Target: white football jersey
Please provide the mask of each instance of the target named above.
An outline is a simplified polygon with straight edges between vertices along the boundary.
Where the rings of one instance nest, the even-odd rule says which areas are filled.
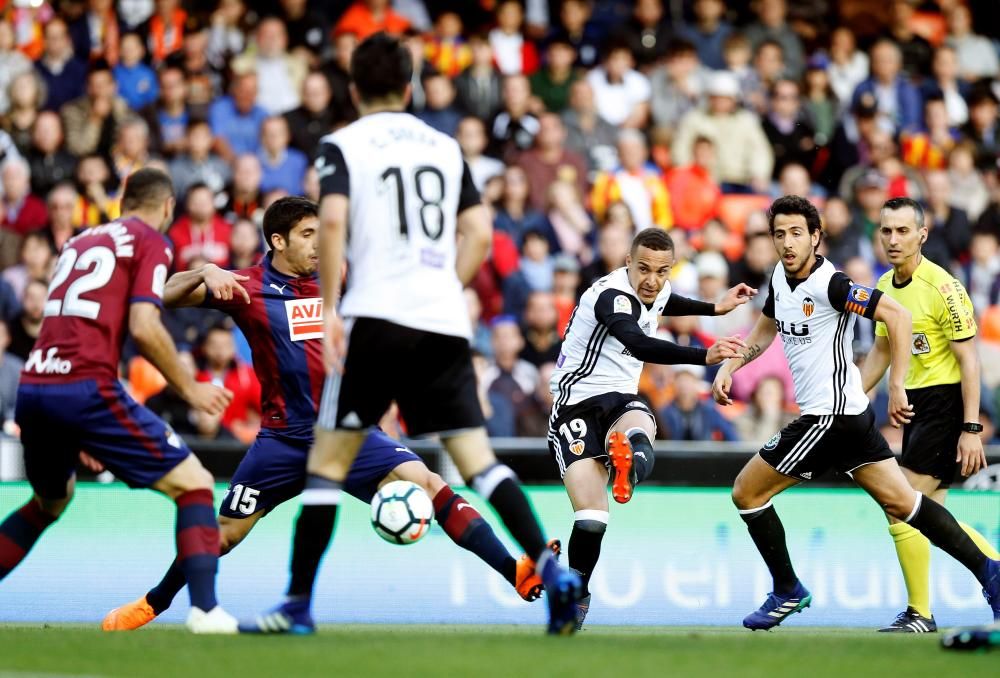
[[[609,290],[618,292],[611,297],[611,312],[632,314],[637,305],[639,310],[638,324],[647,337],[656,334],[659,317],[671,294],[670,283],[666,283],[653,304],[648,309],[641,301],[629,282],[626,268],[622,267],[597,280],[582,296],[570,320],[557,364],[550,381],[550,390],[554,398],[554,411],[594,396],[615,392],[629,394],[637,394],[643,362],[632,355],[617,338],[610,335],[608,327],[598,320],[596,306],[603,293]]]
[[[456,216],[461,210],[479,203],[479,197],[457,142],[407,113],[384,112],[367,115],[322,139],[316,163],[322,194],[343,194],[349,198],[349,225],[347,249],[348,278],[339,313],[346,318],[365,317],[381,319],[415,329],[470,339],[471,327],[460,281],[456,273]]]
[[[803,415],[855,415],[863,413],[870,404],[863,390],[860,373],[853,361],[852,342],[857,314],[869,314],[869,301],[873,312],[875,303],[870,288],[854,285],[825,258],[813,270],[808,278],[791,287],[780,264],[772,272],[770,296],[765,305],[764,313],[774,319],[793,378],[797,403]],[[834,302],[830,297],[832,288],[837,290]]]

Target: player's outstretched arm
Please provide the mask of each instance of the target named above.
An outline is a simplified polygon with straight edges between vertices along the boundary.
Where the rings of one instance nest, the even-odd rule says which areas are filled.
[[[456,260],[456,272],[463,285],[467,286],[474,279],[489,251],[492,239],[492,227],[486,207],[479,205],[475,205],[460,212],[457,217],[456,228],[460,237],[457,245]]]
[[[887,336],[876,336],[873,346],[861,367],[862,386],[865,393],[870,392],[882,378],[890,363],[890,345]]]
[[[240,283],[248,281],[249,277],[222,269],[213,264],[206,264],[198,268],[177,273],[168,280],[164,289],[164,304],[170,308],[197,306],[204,303],[210,293],[214,299],[221,301],[229,301],[241,296],[247,304],[251,303],[250,296]]]
[[[890,353],[889,382],[889,419],[893,426],[898,427],[909,422],[913,412],[906,395],[904,386],[905,376],[908,370],[910,358],[910,346],[912,338],[912,320],[910,312],[904,307],[887,295],[881,295],[871,300],[876,304],[874,312],[874,319],[885,324],[888,334]]]
[[[713,397],[720,405],[731,405],[732,401],[729,395],[732,384],[732,374],[745,365],[759,357],[772,343],[777,333],[776,327],[773,319],[762,313],[745,342],[745,347],[740,355],[726,360],[718,372],[713,384]]]
[[[978,422],[980,405],[980,379],[978,355],[974,340],[950,341],[950,347],[960,366],[964,418],[962,422]],[[956,459],[961,465],[961,474],[969,477],[988,465],[980,436],[975,433],[963,431],[960,436],[956,455]]]
[[[756,295],[757,290],[741,283],[728,291],[723,300],[716,304],[691,299],[672,293],[662,311],[663,316],[711,316],[724,315],[739,306],[746,303]]]
[[[131,304],[129,314],[129,330],[141,354],[149,360],[163,375],[169,385],[193,407],[213,415],[221,413],[228,405],[234,396],[229,390],[215,386],[209,383],[199,383],[195,381],[194,376],[185,369],[179,360],[173,340],[161,321],[159,308],[155,304],[148,302],[136,302]]]

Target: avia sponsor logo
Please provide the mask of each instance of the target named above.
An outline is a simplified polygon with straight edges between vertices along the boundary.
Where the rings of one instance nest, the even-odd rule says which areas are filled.
[[[311,339],[319,339],[323,337],[322,298],[309,298],[306,299],[285,300],[285,307],[288,323],[290,339],[294,341],[301,341]]]
[[[69,374],[72,369],[72,365],[70,361],[59,358],[58,353],[58,347],[49,347],[43,359],[43,350],[39,349],[33,350],[30,354],[24,368],[24,372],[32,372],[38,374]]]

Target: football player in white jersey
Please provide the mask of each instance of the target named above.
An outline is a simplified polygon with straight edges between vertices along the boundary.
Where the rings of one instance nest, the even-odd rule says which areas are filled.
[[[667,232],[652,227],[635,236],[624,266],[599,279],[583,294],[569,324],[550,386],[554,401],[548,435],[549,449],[556,461],[575,512],[569,547],[569,565],[582,578],[585,594],[577,606],[577,626],[581,627],[590,607],[589,581],[600,554],[600,548],[609,518],[607,490],[610,469],[613,496],[619,504],[630,501],[635,485],[648,477],[654,462],[652,444],[656,429],[653,414],[637,394],[642,363],[712,365],[739,354],[746,346],[736,337],[724,338],[708,349],[682,346],[654,337],[660,315],[717,315],[726,313],[749,300],[757,291],[742,283],[731,289],[720,303],[714,304],[687,299],[673,294],[667,278],[674,263],[674,245]]]
[[[345,479],[365,436],[395,400],[411,435],[439,434],[465,480],[491,503],[510,532],[532,560],[546,590],[550,633],[572,633],[575,629],[575,604],[580,595],[580,578],[560,565],[547,545],[533,509],[510,468],[498,462],[490,446],[479,404],[469,342],[471,329],[462,290],[478,271],[491,243],[491,226],[457,142],[406,113],[413,67],[409,51],[397,40],[379,32],[363,42],[352,54],[352,91],[361,119],[322,139],[316,164],[320,185],[319,263],[323,304],[324,357],[328,369],[294,535],[290,582],[285,602],[241,628],[250,632],[311,633],[314,629],[310,610],[313,586],[319,563],[329,543]],[[342,301],[339,296],[346,254],[350,275]]]
[[[876,425],[871,406],[862,388],[860,373],[852,361],[851,342],[856,314],[882,322],[888,327],[891,354],[889,418],[895,427],[909,422],[913,414],[903,385],[910,359],[911,319],[909,312],[886,294],[855,283],[816,253],[821,237],[821,221],[816,208],[803,197],[786,196],[773,202],[768,217],[773,243],[782,263],[772,274],[770,295],[758,322],[747,338],[743,356],[725,361],[713,384],[714,397],[719,404],[730,405],[731,374],[760,355],[780,333],[802,415],[770,439],[742,470],[734,483],[733,500],[773,578],[773,591],[761,607],[742,621],[751,630],[774,628],[791,614],[811,605],[811,595],[796,576],[787,549],[783,527],[772,504],[773,497],[788,488],[833,468],[847,474],[873,497],[888,514],[910,524],[968,568],[981,583],[996,620],[1000,618],[1000,563],[985,556],[945,508],[911,488]]]

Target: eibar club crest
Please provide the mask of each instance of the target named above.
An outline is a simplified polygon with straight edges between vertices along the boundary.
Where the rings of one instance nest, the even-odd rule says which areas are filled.
[[[803,301],[802,305],[802,309],[804,314],[807,318],[811,316],[815,309],[815,303],[810,297],[806,297]]]

